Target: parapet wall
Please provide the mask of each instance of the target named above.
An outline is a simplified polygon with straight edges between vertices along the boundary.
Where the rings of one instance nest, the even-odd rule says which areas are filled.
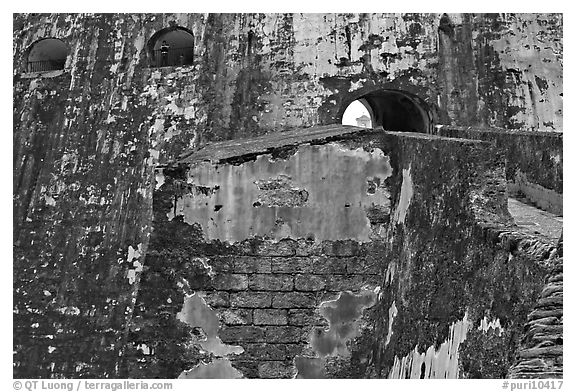
[[[377,346],[374,371],[378,376],[406,378],[503,378],[514,361],[528,315],[534,306],[556,255],[554,251],[555,245],[542,238],[532,237],[516,232],[506,209],[505,159],[502,152],[488,143],[463,139],[430,138],[407,135],[387,135],[385,153],[391,152],[391,165],[395,174],[390,178],[391,194],[398,195],[407,179],[397,169],[409,167],[413,193],[403,223],[389,227],[387,234],[386,272],[376,317],[378,334],[372,344]]]
[[[433,130],[435,134],[443,136],[489,141],[504,153],[506,158],[506,176],[510,193],[514,194],[520,192],[541,208],[560,215],[562,214],[563,174],[563,134],[559,132],[544,132],[497,129],[486,129],[470,127],[438,126]]]

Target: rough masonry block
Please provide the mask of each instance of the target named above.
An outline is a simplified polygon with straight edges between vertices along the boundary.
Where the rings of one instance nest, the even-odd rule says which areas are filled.
[[[371,283],[366,276],[360,275],[335,275],[333,276],[328,276],[326,284],[326,290],[333,291],[356,291],[361,289],[362,287]]]
[[[232,366],[242,372],[244,378],[248,378],[252,379],[259,378],[258,366],[260,363],[260,361],[251,361],[231,359]]]
[[[253,317],[254,323],[256,325],[286,325],[288,322],[287,310],[275,309],[255,309]]]
[[[293,282],[293,277],[289,275],[258,274],[253,274],[255,275],[250,275],[249,281],[249,285],[250,289],[254,290],[273,291],[289,291],[293,290],[294,283]]]
[[[288,324],[298,326],[328,326],[328,321],[322,316],[317,313],[315,309],[290,309],[288,312]]]
[[[313,272],[317,274],[327,274],[331,275],[336,274],[346,274],[347,259],[332,257],[327,258],[325,257],[314,257],[311,261],[313,268]]]
[[[227,343],[250,342],[263,342],[267,340],[265,337],[265,328],[261,327],[249,326],[231,326],[227,327],[225,326],[220,329],[219,335],[222,341]]]
[[[218,290],[239,291],[248,289],[248,276],[243,274],[226,274],[217,274],[214,278],[213,283],[213,287]]]
[[[270,258],[243,256],[239,256],[234,261],[234,272],[239,273],[246,273],[250,274],[255,273],[271,273],[271,260]]]
[[[226,307],[230,306],[230,298],[229,293],[221,291],[213,291],[205,294],[206,295],[201,295],[204,299],[208,306],[213,307],[211,308],[218,307]]]
[[[321,244],[318,243],[313,240],[303,239],[298,239],[297,242],[296,252],[296,256],[308,256],[317,255],[321,254],[322,248]]]
[[[295,289],[299,291],[317,291],[321,290],[325,287],[326,283],[326,277],[321,275],[312,275],[306,274],[308,275],[297,275],[295,278]]]
[[[241,309],[227,309],[219,311],[218,314],[219,319],[225,324],[230,325],[241,325],[252,324],[253,317],[252,314],[252,310],[243,308]]]
[[[340,240],[338,241],[324,241],[322,244],[322,253],[329,256],[344,257],[361,255],[361,251],[359,243],[355,241],[351,240]]]
[[[273,295],[272,303],[272,307],[277,308],[314,308],[316,305],[316,298],[313,294],[294,292],[278,293],[278,292]]]
[[[267,361],[259,365],[258,369],[260,378],[292,378],[295,374],[296,371],[294,366],[290,362],[284,361]]]
[[[257,255],[266,256],[282,256],[286,257],[290,256],[294,256],[296,253],[297,244],[296,241],[289,239],[285,239],[277,242],[271,242],[267,241],[260,243],[256,251]]]
[[[307,257],[292,257],[288,258],[273,258],[271,262],[271,267],[272,273],[286,274],[301,273],[309,273],[313,272],[313,266],[312,259]]]
[[[230,296],[230,302],[232,307],[237,308],[266,308],[271,306],[273,297],[272,293],[266,292],[240,292],[238,293],[232,293]]]
[[[283,360],[287,359],[287,355],[286,351],[285,344],[256,343],[247,343],[242,345],[244,351],[241,355],[242,359],[268,360]]]
[[[355,274],[381,274],[382,265],[383,263],[379,260],[370,258],[370,259],[358,257],[353,258],[347,258],[346,261],[347,266],[346,269],[348,273]]]
[[[304,332],[303,328],[295,326],[269,326],[265,328],[265,338],[266,342],[277,343],[296,343],[300,342],[304,340]]]
[[[213,256],[208,259],[207,264],[211,267],[214,272],[218,273],[227,272],[229,273],[234,272],[234,260],[232,256]]]

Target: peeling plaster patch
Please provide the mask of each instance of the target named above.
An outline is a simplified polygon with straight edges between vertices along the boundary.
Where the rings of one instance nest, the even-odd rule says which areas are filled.
[[[515,81],[509,83],[508,106],[521,109],[510,119],[526,128],[555,130],[563,128],[562,117],[556,114],[556,110],[562,110],[563,104],[563,88],[562,39],[549,39],[544,45],[542,38],[541,16],[537,14],[522,14],[523,23],[509,23],[505,26],[509,28],[508,34],[502,34],[500,38],[490,42],[498,56],[501,69],[505,71],[510,70],[518,75]]]
[[[67,306],[56,309],[58,312],[65,315],[74,315],[76,316],[80,314],[80,309],[74,306]]]
[[[207,271],[207,273],[210,277],[214,277],[215,274],[212,268],[208,263],[208,260],[210,260],[206,257],[197,257],[192,259],[194,260],[192,261],[199,261],[202,265]]]
[[[149,149],[149,153],[150,155],[149,160],[152,161],[148,163],[151,165],[159,160],[160,151],[155,149]]]
[[[136,247],[139,249],[135,249],[131,246],[129,246],[128,251],[128,255],[127,260],[129,263],[132,262],[133,259],[138,258],[141,256],[142,247],[142,243],[141,243]]]
[[[432,344],[423,354],[418,351],[418,345],[415,346],[414,350],[401,359],[397,357],[395,357],[393,366],[388,375],[388,379],[400,379],[409,378],[413,379],[426,378],[441,379],[454,378],[458,378],[459,362],[459,346],[465,339],[471,324],[466,313],[464,317],[461,321],[454,322],[450,327],[449,335],[446,341],[436,350]]]
[[[376,293],[366,290],[357,295],[350,292],[341,292],[339,296],[336,300],[328,301],[321,303],[319,307],[319,311],[329,322],[329,327],[328,331],[317,329],[312,332],[311,341],[312,348],[322,357],[340,355],[346,357],[350,355],[345,344],[359,334],[357,320],[361,317],[363,309],[373,306],[376,300]]]
[[[397,208],[394,214],[394,223],[400,223],[404,224],[405,219],[407,211],[409,207],[411,199],[413,195],[413,185],[410,174],[411,169],[410,167],[407,169],[403,169],[403,179],[401,189],[400,200]]]
[[[385,343],[385,347],[388,345],[392,336],[393,332],[392,328],[394,319],[397,315],[398,311],[395,305],[395,301],[394,300],[388,312],[388,331]]]
[[[44,195],[44,198],[46,205],[55,206],[56,204],[56,200],[50,196],[48,195]]]
[[[191,167],[188,173],[188,183],[194,186],[191,192],[178,198],[174,207],[168,214],[169,221],[177,215],[182,215],[186,223],[200,225],[208,240],[218,239],[222,241],[237,242],[256,236],[268,237],[278,240],[285,238],[304,238],[313,233],[316,241],[350,239],[362,242],[369,242],[372,228],[369,217],[375,217],[382,221],[389,219],[390,195],[381,183],[392,174],[389,158],[378,148],[368,151],[362,148],[350,149],[338,143],[330,143],[325,145],[302,145],[290,158],[280,159],[269,154],[260,155],[254,160],[235,165],[229,164],[217,165],[207,162],[198,162]],[[210,189],[214,191],[201,195],[195,193],[202,189]]]
[[[396,266],[395,262],[392,262],[388,264],[385,279],[385,284],[387,285],[393,282]]]
[[[356,82],[352,81],[350,84],[350,88],[349,88],[348,92],[352,92],[361,88],[362,88],[366,79],[361,79]]]
[[[210,308],[202,297],[196,293],[186,297],[182,310],[177,315],[178,319],[192,327],[201,327],[206,336],[206,340],[199,343],[202,349],[217,356],[224,356],[230,354],[241,354],[244,350],[241,346],[224,345],[217,335],[219,328],[219,321],[215,311]]]
[[[142,254],[142,243],[139,243],[136,250],[131,246],[129,246],[128,251],[127,262],[130,263],[133,261],[134,268],[130,268],[127,272],[127,276],[130,285],[136,282],[137,273],[142,272],[143,266],[138,260]]]
[[[155,180],[156,183],[155,188],[157,191],[165,182],[165,177],[163,171],[163,169],[159,169],[156,173]]]
[[[137,350],[141,350],[144,355],[150,355],[151,353],[151,349],[146,344],[142,343],[137,345]]]
[[[40,80],[36,79],[35,79],[30,82],[28,90],[30,92],[40,87]]]
[[[379,291],[379,286],[373,290],[364,290],[357,295],[350,292],[341,292],[337,299],[323,302],[319,306],[319,311],[329,322],[329,330],[316,329],[311,332],[310,343],[311,347],[319,357],[314,358],[301,356],[296,356],[294,362],[297,372],[296,378],[325,378],[325,359],[329,356],[337,356],[348,357],[350,354],[345,344],[360,334],[358,322],[364,309],[374,305]]]
[[[487,317],[486,316],[480,321],[480,325],[478,326],[478,330],[480,330],[484,332],[488,332],[489,329],[494,329],[498,336],[501,336],[503,329],[500,323],[499,319],[488,321]]]
[[[174,137],[179,135],[181,134],[181,130],[176,129],[176,127],[172,126],[165,132],[164,137],[164,141],[168,141]]]
[[[195,110],[194,106],[189,106],[184,109],[184,118],[188,120],[189,119],[194,119],[195,117]]]
[[[562,160],[562,155],[560,154],[553,154],[555,155],[550,155],[550,159],[556,164],[561,164]]]
[[[179,375],[178,379],[238,379],[243,377],[243,374],[238,370],[233,367],[228,359],[216,359],[207,364],[202,362],[192,369],[188,371],[184,371]]]
[[[134,284],[136,280],[136,270],[134,269],[129,269],[127,272],[127,277],[129,281],[129,284]]]

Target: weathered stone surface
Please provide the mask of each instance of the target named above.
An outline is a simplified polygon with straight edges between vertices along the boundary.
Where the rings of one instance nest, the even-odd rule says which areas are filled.
[[[216,290],[221,290],[240,291],[245,290],[249,287],[248,276],[243,274],[225,274],[223,273],[216,276],[213,281],[213,285]]]
[[[254,325],[285,325],[288,323],[287,310],[269,309],[254,309]]]
[[[223,323],[229,325],[241,325],[252,324],[253,321],[252,310],[244,309],[226,309],[218,312],[218,316]]]
[[[295,273],[310,273],[314,271],[314,258],[310,259],[310,258],[299,257],[297,258],[291,258],[273,259],[271,267],[273,273],[277,274],[286,273],[292,274]]]
[[[230,301],[232,307],[261,308],[271,307],[272,302],[273,294],[268,292],[242,292],[238,293],[234,293],[230,295]]]
[[[339,276],[336,275],[327,277],[326,284],[326,289],[332,291],[348,291],[346,290],[355,291],[360,290],[362,287],[367,285],[368,281],[363,275],[355,275]]]
[[[245,342],[262,342],[266,341],[265,335],[266,333],[266,329],[261,327],[249,326],[230,326],[228,327],[223,327],[220,332],[220,337],[223,342],[230,342],[234,343]]]
[[[297,275],[294,282],[294,286],[297,291],[318,291],[323,289],[326,285],[326,277],[322,276],[314,275]]]
[[[275,293],[272,300],[272,307],[277,308],[282,308],[286,309],[291,308],[313,308],[316,304],[316,297],[311,294],[295,292],[288,292],[286,293]]]
[[[563,378],[563,285],[562,276],[557,274],[558,267],[562,268],[563,262],[562,252],[563,242],[561,235],[558,245],[558,251],[553,256],[553,271],[549,274],[546,285],[543,289],[533,311],[528,316],[528,321],[525,326],[521,345],[516,355],[516,363],[510,367],[508,374],[509,378]]]
[[[533,348],[529,349],[521,350],[518,354],[520,358],[530,358],[550,356],[562,355],[563,351],[562,346],[549,346],[547,347]]]
[[[290,325],[301,326],[328,326],[328,323],[326,319],[318,314],[315,309],[290,309],[288,315],[288,322]]]
[[[559,306],[561,307],[563,304],[563,297],[561,296],[556,296],[552,297],[548,297],[539,299],[536,308],[541,308]]]
[[[250,276],[249,285],[250,289],[254,290],[267,291],[292,291],[294,286],[293,277],[288,275],[280,275],[278,276],[270,274],[255,274]]]
[[[330,258],[323,257],[318,258],[313,258],[311,261],[313,265],[313,272],[319,274],[341,274],[346,273],[347,259],[343,258],[329,257]]]
[[[532,312],[528,315],[528,319],[531,320],[535,320],[550,317],[554,317],[558,318],[562,317],[563,314],[562,309],[558,309],[544,310],[537,309]]]
[[[208,305],[211,307],[226,307],[230,306],[230,296],[228,292],[212,292],[202,295]]]
[[[327,360],[328,375],[385,377],[396,354],[402,357],[415,348],[442,344],[449,327],[467,311],[476,319],[487,312],[516,334],[521,329],[542,287],[550,252],[521,248],[516,240],[504,244],[505,206],[504,163],[483,144],[378,132],[378,137],[365,144],[368,132],[337,126],[336,132],[309,126],[338,124],[349,102],[368,95],[378,108],[406,99],[419,110],[412,117],[424,120],[418,130],[430,131],[434,123],[547,130],[562,130],[562,14],[356,14],[14,14],[13,31],[13,90],[14,378],[172,378],[208,359],[197,347],[203,333],[176,318],[187,296],[197,290],[216,313],[231,305],[237,310],[272,306],[273,297],[278,309],[316,308],[324,295],[284,297],[282,293],[251,293],[242,276],[270,271],[241,263],[231,272],[228,257],[251,256],[264,260],[273,257],[365,257],[368,249],[382,261],[381,304],[361,321],[371,330],[349,342],[354,362],[336,356]],[[290,241],[252,238],[243,243],[206,242],[206,233],[174,216],[173,200],[191,193],[198,197],[215,191],[215,187],[191,187],[181,166],[170,165],[184,152],[183,162],[207,143],[258,136],[301,126],[299,130],[258,144],[258,152],[270,153],[272,160],[287,160],[296,144],[345,140],[369,154],[379,147],[390,159],[390,226],[372,232],[373,215],[366,213],[364,242],[319,243],[316,227]],[[152,68],[156,34],[169,26],[180,26],[193,35],[194,61],[188,66]],[[46,73],[28,72],[31,45],[49,34],[69,47],[64,69]],[[272,374],[291,378],[292,361],[267,365],[256,360],[230,361],[246,378]],[[232,165],[253,159],[229,143],[208,148]],[[552,153],[532,156],[540,166],[561,167],[562,158]],[[385,346],[390,305],[396,299],[398,307],[390,342]],[[526,371],[527,377],[562,374],[556,361],[540,372]],[[314,266],[304,260],[299,270],[280,269],[282,273],[311,273]],[[231,333],[259,339],[259,328]],[[311,201],[298,191],[285,193],[299,198],[300,208]],[[215,203],[213,213],[224,215],[231,206]],[[321,222],[327,233],[342,229],[326,221]],[[220,277],[221,272],[236,275],[236,279]],[[380,110],[375,123],[385,124]],[[378,248],[369,246],[380,235]],[[237,374],[223,361],[228,374]]]
[[[266,340],[271,342],[284,343],[297,343],[302,341],[306,332],[303,328],[294,326],[267,326],[266,329]]]
[[[295,370],[293,366],[289,363],[285,362],[273,361],[275,362],[268,362],[264,363],[259,366],[259,376],[262,378],[291,378],[295,375]]]
[[[298,354],[302,349],[301,345],[299,344],[280,343],[280,344],[267,342],[269,343],[262,343],[252,344],[250,343],[242,344],[246,351],[240,356],[246,358],[252,358],[258,360],[288,360]]]
[[[264,258],[241,257],[234,259],[234,271],[237,273],[271,273],[271,260]]]

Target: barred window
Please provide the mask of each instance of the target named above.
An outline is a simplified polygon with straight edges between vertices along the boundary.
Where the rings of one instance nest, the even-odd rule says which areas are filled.
[[[62,41],[55,38],[45,38],[35,42],[30,48],[28,55],[26,69],[27,72],[44,72],[64,69],[68,53],[68,46]]]
[[[177,26],[164,29],[157,32],[150,40],[148,46],[150,54],[150,67],[156,67],[179,66],[189,65],[193,64],[194,52],[194,36],[190,31],[182,27]]]

